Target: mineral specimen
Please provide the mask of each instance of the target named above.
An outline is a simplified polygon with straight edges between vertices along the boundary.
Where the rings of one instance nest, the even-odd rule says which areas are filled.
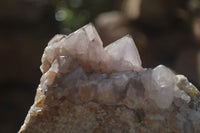
[[[101,40],[92,24],[89,24],[67,36],[63,35],[56,35],[49,43],[44,52],[42,60],[41,70],[43,74],[38,87],[34,103],[30,109],[26,118],[19,132],[20,133],[105,133],[125,133],[127,132],[134,133],[200,133],[200,92],[182,75],[176,75],[167,67],[160,65],[153,69],[142,68],[140,58],[134,42],[130,36],[126,36],[104,48]]]

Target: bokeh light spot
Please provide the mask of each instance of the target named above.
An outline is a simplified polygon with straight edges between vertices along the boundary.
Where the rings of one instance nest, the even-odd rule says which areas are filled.
[[[55,19],[58,21],[62,21],[66,19],[67,15],[65,11],[63,10],[58,10],[55,15]]]

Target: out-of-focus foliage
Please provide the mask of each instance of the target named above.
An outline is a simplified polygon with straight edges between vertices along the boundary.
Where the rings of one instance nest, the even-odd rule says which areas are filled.
[[[196,14],[199,14],[200,12],[200,0],[190,0],[189,3],[189,7],[192,12]]]
[[[92,22],[93,20],[99,13],[113,10],[115,9],[117,4],[114,4],[118,1],[116,0],[60,0],[57,5],[57,9],[55,15],[55,19],[60,22],[61,26],[61,32],[64,33],[68,34],[84,25],[89,22]]]

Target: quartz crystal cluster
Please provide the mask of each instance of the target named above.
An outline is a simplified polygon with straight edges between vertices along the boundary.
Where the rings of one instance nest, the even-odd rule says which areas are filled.
[[[136,133],[196,133],[200,133],[200,92],[182,75],[176,75],[168,68],[163,65],[159,65],[153,69],[147,68],[142,68],[140,57],[132,37],[128,35],[103,48],[103,44],[96,30],[92,24],[89,24],[69,35],[57,35],[51,40],[46,48],[42,57],[42,61],[41,70],[43,74],[38,87],[34,103],[30,109],[19,133],[97,133],[127,133],[125,132]]]

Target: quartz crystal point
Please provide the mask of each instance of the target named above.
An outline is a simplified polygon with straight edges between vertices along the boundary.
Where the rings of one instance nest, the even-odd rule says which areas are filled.
[[[129,70],[134,70],[138,71],[141,70],[141,62],[139,54],[137,49],[132,38],[128,35],[116,41],[104,48],[104,49],[109,56],[114,59],[116,63],[113,63],[112,68],[116,68],[114,69],[118,71]],[[110,62],[109,60],[108,62]]]
[[[175,75],[171,70],[166,67],[162,65],[157,66],[157,67],[150,71],[145,72],[142,76],[142,81],[144,86],[146,90],[145,93],[150,99],[154,100],[154,101],[159,107],[164,108],[168,108],[171,104],[173,100],[174,96],[175,80]]]
[[[42,60],[41,71],[44,73],[49,69],[50,65],[54,60],[60,56],[69,56],[73,58],[75,60],[79,60],[80,64],[81,62],[83,66],[93,67],[94,70],[100,64],[103,56],[103,45],[101,40],[96,30],[91,23],[82,28],[67,36],[63,35],[56,35],[49,43],[46,49],[42,58]]]
[[[54,60],[58,58],[60,56],[68,56],[78,61],[78,64],[80,64],[84,67],[86,71],[96,70],[104,72],[113,72],[118,71],[133,70],[137,71],[141,70],[141,60],[134,42],[130,36],[126,36],[113,43],[109,46],[105,48],[105,51],[103,48],[103,44],[96,30],[92,24],[89,24],[67,36],[63,35],[56,35],[49,43],[44,52],[42,59],[41,71],[44,73],[50,68],[50,64],[52,64]]]
[[[153,69],[142,68],[140,58],[134,42],[130,36],[126,36],[104,48],[101,40],[92,24],[89,24],[67,36],[63,35],[57,35],[51,40],[46,48],[42,57],[42,61],[41,70],[43,74],[38,87],[34,103],[30,109],[22,126],[18,133],[116,133],[114,132],[122,133],[161,133],[200,133],[200,94],[197,88],[193,85],[182,75],[176,75],[168,68],[163,65],[159,65]]]

